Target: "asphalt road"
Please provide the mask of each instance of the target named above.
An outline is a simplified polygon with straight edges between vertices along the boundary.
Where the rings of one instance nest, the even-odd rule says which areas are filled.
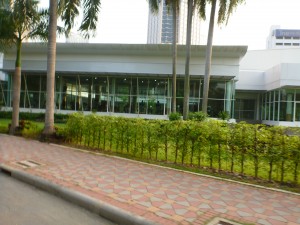
[[[60,198],[35,188],[27,184],[23,183],[0,172],[0,225],[113,225],[113,223],[80,207],[71,204]]]

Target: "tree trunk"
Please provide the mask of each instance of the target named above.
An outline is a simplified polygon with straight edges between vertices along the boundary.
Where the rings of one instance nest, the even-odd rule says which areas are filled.
[[[173,22],[173,38],[172,49],[173,47],[172,54],[173,59],[172,62],[172,101],[172,112],[175,113],[176,113],[176,79],[177,73],[176,75],[177,59],[177,8],[175,3],[172,4]]]
[[[21,39],[18,39],[16,46],[17,48],[17,53],[15,65],[15,70],[13,80],[13,105],[12,116],[12,120],[9,132],[11,135],[15,134],[16,129],[19,125],[19,116],[20,100],[21,80],[21,51],[22,43]]]
[[[185,71],[184,90],[183,112],[183,119],[186,120],[188,119],[189,108],[189,104],[190,84],[190,76],[189,71],[190,67],[191,47],[191,38],[192,28],[193,8],[193,0],[188,0],[188,12],[187,25],[186,44],[186,56]]]
[[[208,95],[209,90],[210,72],[211,68],[212,48],[213,37],[214,25],[215,16],[216,6],[216,1],[218,0],[212,0],[211,14],[210,17],[209,29],[207,42],[206,53],[205,73],[204,82],[203,95],[202,108],[202,112],[207,113]]]
[[[47,90],[46,103],[45,122],[45,126],[43,132],[44,135],[49,136],[55,133],[54,126],[54,95],[55,73],[56,51],[56,41],[57,19],[57,1],[55,0],[50,0],[49,5],[50,7],[49,12],[50,10],[49,27],[48,45],[47,66]]]
[[[269,177],[269,181],[272,181],[272,177],[273,167],[273,159],[271,159],[271,161],[269,163],[269,174],[268,172],[269,176],[267,177]]]

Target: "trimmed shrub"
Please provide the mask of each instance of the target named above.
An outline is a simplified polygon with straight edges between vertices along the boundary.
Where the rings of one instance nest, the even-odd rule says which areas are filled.
[[[181,119],[181,114],[177,112],[175,113],[170,113],[169,116],[168,115],[170,121],[182,120]]]
[[[188,119],[190,120],[199,121],[203,121],[207,119],[208,115],[205,113],[201,111],[199,112],[195,112],[189,113]]]

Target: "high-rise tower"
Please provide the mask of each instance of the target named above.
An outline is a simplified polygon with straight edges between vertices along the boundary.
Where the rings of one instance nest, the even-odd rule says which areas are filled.
[[[173,37],[173,18],[171,10],[164,4],[164,1],[161,1],[158,13],[154,14],[149,10],[148,25],[148,29],[147,44],[163,44],[172,43]],[[186,42],[187,15],[187,0],[181,0],[180,5],[177,21],[177,27],[178,36],[177,43],[180,44],[185,44]],[[193,17],[192,28],[192,37],[191,41],[192,45],[200,45],[200,18],[196,10]]]

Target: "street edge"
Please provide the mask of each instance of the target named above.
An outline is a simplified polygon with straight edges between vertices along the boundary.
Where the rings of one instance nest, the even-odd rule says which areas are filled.
[[[63,199],[80,206],[111,221],[118,224],[131,225],[158,225],[157,223],[148,220],[140,216],[136,215],[124,210],[114,206],[106,203],[100,200],[95,199],[79,192],[60,186],[54,183],[40,177],[32,175],[23,171],[18,170],[2,164],[0,164],[0,172],[7,174],[16,179],[21,181],[60,197]]]

